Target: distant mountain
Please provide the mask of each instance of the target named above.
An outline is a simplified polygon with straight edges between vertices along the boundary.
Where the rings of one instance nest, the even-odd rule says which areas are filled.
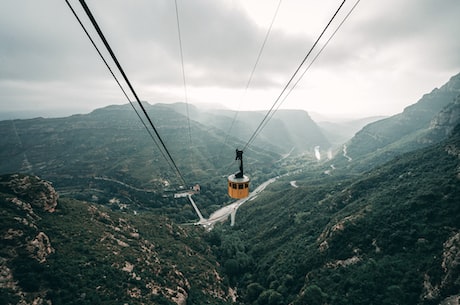
[[[460,73],[451,78],[448,82],[439,89],[435,89],[430,93],[425,95],[416,103],[408,107],[401,113],[385,119],[367,125],[354,136],[345,146],[345,151],[342,155],[341,151],[333,161],[334,166],[354,168],[356,170],[364,170],[390,160],[398,155],[445,139],[446,134],[442,135],[438,133],[439,138],[434,138],[433,132],[430,139],[424,138],[424,135],[428,133],[433,120],[437,121],[437,117],[445,107],[455,107],[455,101],[460,95]],[[449,123],[454,126],[459,121]]]
[[[263,147],[274,152],[281,154],[285,154],[290,152],[294,155],[305,153],[313,154],[315,146],[319,146],[325,149],[330,148],[330,143],[318,126],[310,117],[306,111],[300,110],[278,110],[268,122],[254,141],[254,146],[259,147]],[[210,109],[202,110],[197,108],[192,105],[188,105],[188,109],[190,118],[204,125],[215,127],[235,138],[241,143],[241,146],[245,145],[256,129],[263,120],[266,113],[261,111],[236,111],[221,109]],[[173,109],[179,113],[186,115],[187,106],[181,102],[174,104],[163,104],[162,106]]]
[[[70,199],[60,199],[51,184],[37,177],[17,174],[0,176],[0,233],[2,245],[0,249],[0,304],[200,304],[232,304],[231,291],[220,275],[220,269],[206,242],[197,236],[196,228],[180,228],[166,218],[146,212],[136,215],[131,213],[115,212],[100,206]]]
[[[130,105],[115,105],[95,110],[88,114],[59,118],[42,118],[0,121],[0,159],[9,161],[0,163],[0,174],[17,173],[33,174],[52,182],[61,195],[107,205],[115,197],[137,208],[150,208],[169,209],[168,214],[175,215],[177,221],[190,221],[194,214],[182,208],[184,204],[172,199],[173,191],[199,183],[203,190],[200,202],[205,211],[209,207],[227,202],[229,198],[226,193],[226,177],[239,169],[235,159],[235,148],[242,148],[264,116],[258,112],[240,112],[230,131],[235,112],[223,110],[206,111],[190,106],[187,116],[185,104],[151,105],[145,103],[145,107],[187,184],[183,185],[174,167],[165,158],[166,153],[159,150]],[[279,111],[245,153],[245,171],[250,177],[254,187],[265,180],[270,173],[276,170],[278,160],[290,152],[292,156],[307,152],[306,158],[313,159],[313,146],[329,144],[305,111]],[[152,130],[155,141],[160,145]]]
[[[159,176],[166,180],[175,180],[175,174],[165,160],[131,107],[127,105],[98,109],[89,114],[49,119],[9,120],[0,122],[0,158],[9,162],[1,162],[0,173],[18,172],[17,171],[37,174],[51,180],[53,176],[74,176],[93,176],[108,175],[112,177],[127,176],[140,187],[144,187]],[[157,129],[179,166],[186,173],[190,174],[195,171],[207,172],[222,169],[234,160],[235,140],[232,136],[224,144],[225,132],[202,125],[194,120],[190,121],[193,136],[189,134],[189,126],[187,118],[168,108],[147,105],[147,109]],[[245,155],[249,163],[259,157],[256,151]],[[220,151],[225,152],[226,162],[216,162]],[[275,153],[270,156],[275,159],[279,156]],[[266,152],[259,150],[267,156]]]
[[[19,172],[34,173],[52,181],[54,175],[63,176],[96,176],[107,175],[113,177],[126,176],[129,171],[130,180],[143,187],[160,173],[164,180],[172,180],[174,175],[131,107],[127,105],[103,107],[85,115],[76,115],[64,118],[16,120],[0,121],[0,157],[10,161],[0,164],[0,173]],[[200,110],[190,104],[188,115],[184,104],[165,105],[167,104],[145,105],[157,129],[179,166],[186,173],[202,173],[223,170],[234,158],[233,153],[235,149],[244,146],[265,115],[259,112],[239,112],[235,119],[236,112],[225,110]],[[279,110],[258,136],[244,156],[250,169],[250,163],[267,164],[276,160],[281,155],[290,152],[294,155],[306,152],[313,156],[315,146],[327,147],[331,145],[305,111]],[[145,171],[146,166],[152,166],[150,174]]]
[[[352,179],[333,176],[317,176],[312,172],[303,172],[272,184],[269,189],[255,200],[239,209],[237,225],[233,231],[223,230],[217,253],[223,267],[233,267],[226,272],[235,283],[244,304],[271,304],[272,300],[277,300],[275,304],[357,304],[416,304],[420,305],[439,304],[457,304],[460,296],[460,125],[456,126],[448,139],[440,143],[402,155],[389,162]],[[297,180],[294,188],[289,180]],[[237,247],[238,251],[231,252],[232,247]]]
[[[69,116],[78,113],[86,113],[90,111],[88,109],[74,108],[66,108],[64,109],[38,109],[34,110],[14,111],[4,111],[0,108],[0,120],[27,119],[42,117],[47,118],[53,118]]]
[[[279,110],[273,115],[273,120],[280,120],[285,124],[287,131],[286,135],[290,138],[292,146],[297,154],[309,151],[309,152],[313,151],[316,146],[318,146],[325,150],[331,147],[331,144],[321,129],[311,118],[307,112],[298,110]],[[287,137],[284,135],[280,135],[280,144],[283,143],[282,138]],[[270,122],[267,126],[267,128],[271,127]],[[285,147],[289,149],[289,146]]]
[[[373,117],[369,117],[357,119],[352,119],[333,121],[318,121],[317,123],[323,133],[335,148],[345,143],[349,140],[359,131],[365,126],[371,123],[387,118],[383,116],[375,116]]]

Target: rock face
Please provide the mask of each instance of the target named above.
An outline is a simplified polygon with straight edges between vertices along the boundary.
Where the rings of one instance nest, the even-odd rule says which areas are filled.
[[[55,251],[51,244],[49,237],[43,232],[39,232],[35,238],[31,241],[28,242],[27,249],[31,256],[36,259],[39,263],[43,263],[47,261],[46,260],[47,256],[51,254]]]
[[[16,210],[17,216],[13,218],[18,222],[12,227],[7,229],[2,234],[2,239],[10,244],[14,244],[25,249],[29,256],[41,264],[45,263],[48,256],[55,251],[48,236],[45,232],[39,231],[37,222],[42,218],[38,215],[42,212],[54,212],[57,205],[58,195],[51,183],[43,180],[36,176],[30,176],[17,174],[0,176],[0,194],[2,192],[4,204]],[[15,253],[16,249],[10,252]],[[12,259],[16,258],[13,254]]]
[[[18,174],[0,176],[0,203],[2,206],[2,218],[4,222],[1,227],[0,236],[2,240],[2,248],[0,251],[0,288],[8,289],[18,296],[18,304],[45,304],[41,295],[36,293],[31,293],[22,289],[16,276],[17,272],[10,267],[10,262],[21,260],[31,261],[38,265],[44,265],[49,255],[55,252],[55,251],[47,234],[39,229],[39,222],[44,214],[54,212],[57,205],[58,195],[51,184],[35,176],[30,176]]]
[[[441,111],[430,123],[428,134],[421,140],[427,141],[429,143],[435,143],[437,139],[446,137],[451,134],[454,129],[460,121],[460,95],[456,97],[453,103],[450,104]]]
[[[17,196],[20,199],[30,204],[34,207],[41,209],[48,212],[54,212],[57,205],[58,195],[50,182],[43,180],[36,176],[32,176],[16,174],[0,177],[0,184],[7,192]]]
[[[337,168],[341,166],[346,167],[355,167],[362,172],[368,170],[368,164],[378,165],[389,161],[398,155],[437,143],[445,139],[450,133],[458,122],[460,114],[459,102],[460,92],[460,73],[450,79],[445,85],[425,95],[416,103],[405,108],[403,112],[393,116],[367,125],[362,129],[347,143],[347,156],[339,154],[334,158],[334,164]],[[367,160],[361,166],[358,160]],[[349,157],[353,158],[353,162],[349,163]]]
[[[442,281],[442,286],[447,286],[451,283],[459,280],[458,276],[460,269],[460,232],[457,232],[450,237],[444,244],[442,266],[444,273],[444,277]]]

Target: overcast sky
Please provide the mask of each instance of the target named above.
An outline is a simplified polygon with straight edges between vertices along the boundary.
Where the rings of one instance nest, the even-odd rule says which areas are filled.
[[[393,115],[400,112],[436,87],[440,87],[452,76],[460,72],[460,0],[362,0],[280,108],[299,109],[337,116]],[[249,88],[245,89],[279,0],[177,0],[181,32],[188,102],[192,104],[205,103],[217,103],[235,110],[257,110],[270,108],[342,0],[285,0],[281,3],[278,14]],[[124,104],[128,102],[102,62],[78,23],[63,0],[1,0],[0,5],[0,112],[27,111],[46,113],[56,109],[82,113],[111,104]],[[185,96],[174,0],[86,0],[141,100],[152,103],[185,101]],[[348,1],[316,50],[318,51],[356,1]],[[71,1],[86,25],[91,28],[78,1]]]

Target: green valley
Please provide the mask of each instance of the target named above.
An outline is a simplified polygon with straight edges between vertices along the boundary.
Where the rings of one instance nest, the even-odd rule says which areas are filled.
[[[329,159],[323,157],[324,150],[338,143],[327,138],[335,128],[331,123],[325,132],[303,111],[279,111],[253,144],[245,150],[245,171],[251,178],[251,191],[272,177],[277,179],[237,210],[235,226],[225,222],[210,229],[194,225],[198,218],[187,198],[174,198],[174,194],[186,191],[197,183],[201,190],[193,197],[205,218],[233,201],[227,194],[227,176],[236,171],[235,148],[241,148],[263,115],[259,112],[235,112],[224,110],[207,110],[191,107],[189,117],[184,111],[184,104],[145,104],[186,181],[184,186],[129,105],[105,107],[87,114],[51,119],[42,118],[0,121],[0,190],[2,246],[0,250],[0,304],[234,304],[267,305],[398,304],[443,305],[458,304],[460,297],[460,86],[458,74],[444,86],[430,93],[398,115],[373,122],[364,127]]]

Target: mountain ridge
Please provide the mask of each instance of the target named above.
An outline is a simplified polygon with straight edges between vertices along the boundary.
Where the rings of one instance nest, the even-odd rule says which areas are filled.
[[[418,102],[405,108],[402,113],[371,123],[362,128],[356,135],[345,144],[346,148],[347,156],[352,158],[354,162],[349,162],[349,158],[339,154],[333,160],[334,166],[338,166],[350,169],[354,169],[360,171],[365,170],[369,163],[377,165],[388,161],[399,154],[428,145],[428,141],[423,140],[423,134],[428,132],[430,128],[430,124],[443,109],[453,103],[460,95],[460,73],[451,77],[449,81],[440,88],[436,88],[429,93],[424,95]],[[445,136],[439,137],[436,141],[444,140]],[[367,160],[362,162],[357,160]],[[431,141],[436,140],[432,137]]]
[[[301,154],[306,152],[313,153],[314,147],[319,146],[329,148],[330,144],[316,123],[312,120],[307,111],[301,110],[290,110],[278,109],[272,117],[266,120],[266,125],[254,141],[254,146],[270,147],[280,154],[285,154],[294,149],[295,154]],[[158,104],[164,107],[171,108],[183,115],[187,115],[187,109],[191,119],[193,119],[205,125],[209,125],[219,129],[238,139],[243,144],[250,138],[252,134],[265,117],[266,111],[236,111],[225,109],[210,109],[202,110],[192,105],[187,105],[183,103],[176,103],[174,104]]]

